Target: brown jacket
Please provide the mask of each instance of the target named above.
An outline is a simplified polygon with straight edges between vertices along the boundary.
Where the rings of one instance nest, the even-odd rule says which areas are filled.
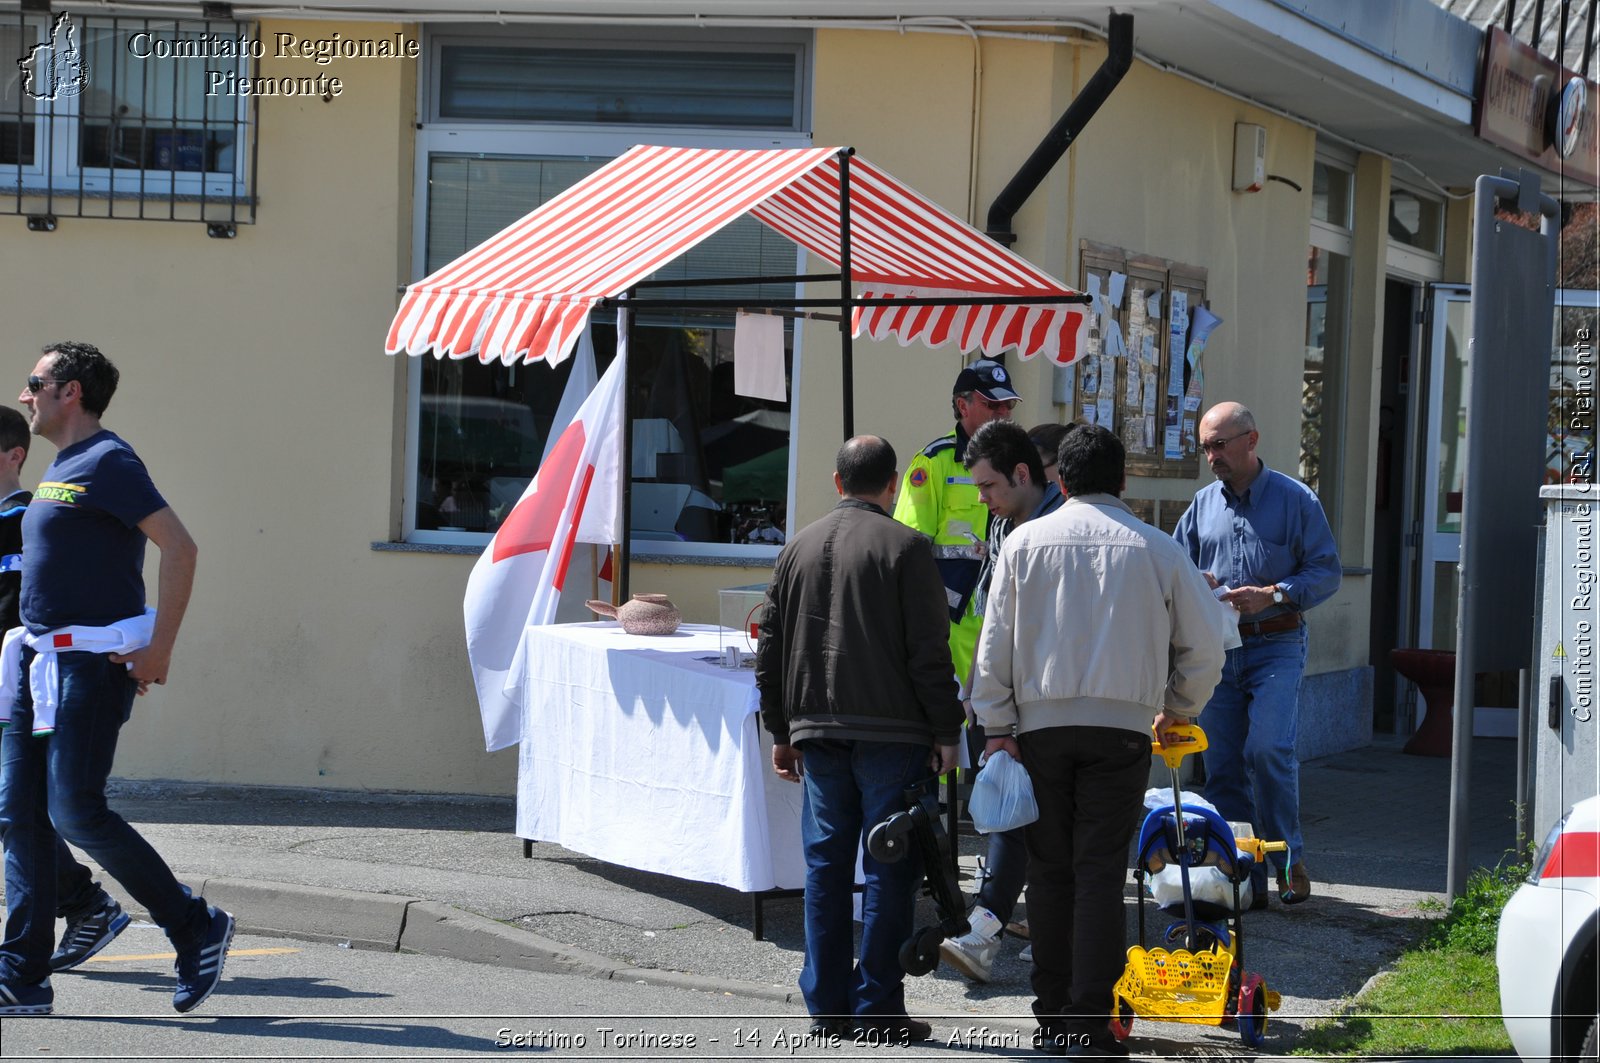
[[[949,621],[942,583],[929,540],[870,503],[846,497],[826,516],[793,535],[777,560],[768,593],[756,656],[756,674],[763,723],[778,744],[796,744],[809,738],[950,745],[957,743],[963,720],[947,638]]]

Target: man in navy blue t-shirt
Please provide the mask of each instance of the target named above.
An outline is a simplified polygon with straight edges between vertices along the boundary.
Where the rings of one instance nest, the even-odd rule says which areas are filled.
[[[93,345],[67,342],[46,347],[19,399],[30,410],[30,429],[59,448],[24,515],[20,613],[30,638],[21,656],[25,677],[9,726],[0,739],[0,841],[4,844],[7,917],[0,953],[0,1016],[49,1013],[54,999],[50,981],[58,835],[87,852],[164,929],[178,953],[174,1009],[186,1013],[207,998],[219,981],[234,925],[232,916],[191,895],[147,841],[106,804],[105,791],[120,728],[130,715],[135,695],[167,680],[172,651],[192,587],[197,548],[181,521],[155,488],[143,464],[128,444],[99,424],[120,378],[115,366]],[[160,549],[159,598],[153,620],[147,619],[142,570],[146,540]],[[53,725],[38,698],[54,702]]]

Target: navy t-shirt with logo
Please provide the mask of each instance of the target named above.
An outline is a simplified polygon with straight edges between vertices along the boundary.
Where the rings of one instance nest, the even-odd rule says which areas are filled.
[[[23,518],[23,551],[20,611],[23,622],[34,634],[69,625],[103,626],[144,613],[143,559],[147,538],[136,525],[167,506],[132,447],[109,430],[103,430],[60,451],[45,473]]]

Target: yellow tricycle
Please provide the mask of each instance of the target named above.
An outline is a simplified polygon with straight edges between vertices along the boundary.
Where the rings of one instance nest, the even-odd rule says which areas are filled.
[[[1153,742],[1153,751],[1167,763],[1172,779],[1172,805],[1149,811],[1140,830],[1134,874],[1139,893],[1138,944],[1128,950],[1127,966],[1114,989],[1117,1013],[1111,1024],[1116,1037],[1126,1038],[1136,1015],[1150,1020],[1223,1026],[1235,1023],[1242,1041],[1253,1049],[1263,1044],[1269,1012],[1278,1009],[1281,995],[1268,989],[1260,975],[1245,971],[1241,887],[1267,852],[1286,850],[1286,844],[1238,836],[1228,822],[1208,807],[1183,808],[1178,770],[1183,758],[1206,749],[1205,733],[1195,724],[1172,728],[1166,748]],[[1147,947],[1145,908],[1147,892],[1158,908],[1176,919],[1164,932],[1165,947]]]

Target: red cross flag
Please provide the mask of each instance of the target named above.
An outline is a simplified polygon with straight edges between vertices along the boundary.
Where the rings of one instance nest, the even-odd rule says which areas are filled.
[[[611,544],[619,541],[621,428],[625,351],[619,348],[618,355],[545,456],[535,476],[473,568],[466,590],[464,612],[469,659],[477,691],[487,748],[490,752],[518,743],[522,730],[520,689],[526,678],[521,649],[525,628],[553,622],[576,542]]]

